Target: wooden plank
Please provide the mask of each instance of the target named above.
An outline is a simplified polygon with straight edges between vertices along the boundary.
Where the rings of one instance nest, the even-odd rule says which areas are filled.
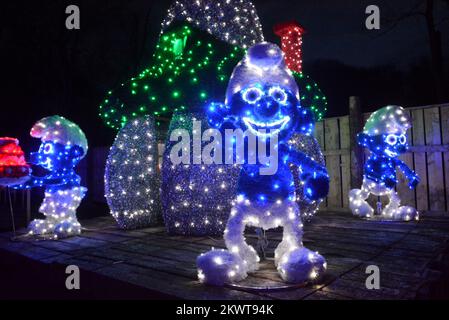
[[[397,294],[393,293],[385,288],[382,288],[378,290],[367,290],[364,281],[359,283],[354,282],[347,280],[339,279],[330,285],[325,287],[322,291],[351,298],[351,299],[376,300],[389,299],[393,299],[397,298]]]
[[[339,295],[335,293],[325,292],[321,291],[317,291],[312,294],[306,297],[305,300],[351,300],[351,298],[349,297]]]
[[[430,210],[435,211],[441,211],[445,210],[445,199],[443,167],[442,156],[442,152],[429,152],[427,155],[427,159],[429,191],[429,198]],[[439,113],[439,107],[434,107],[436,108],[424,109],[425,128],[426,144],[435,145],[441,144],[440,118]]]
[[[427,144],[429,145],[421,146],[414,146],[410,147],[410,152],[414,152],[415,153],[420,152],[424,153],[425,152],[447,152],[449,149],[449,144],[445,144],[435,145]]]
[[[398,181],[398,185],[397,183],[396,189],[401,200],[401,205],[408,205],[414,207],[416,207],[415,191],[408,187],[408,181],[404,175],[401,170],[397,170],[398,176],[397,174]],[[409,152],[401,155],[399,159],[405,162],[405,163],[410,169],[414,170],[413,161],[413,154]],[[407,130],[406,137],[407,137],[407,141],[410,145],[412,142],[412,137],[411,130]],[[410,113],[407,109],[405,112]]]
[[[446,107],[441,107],[441,116],[442,136],[442,143],[445,144],[449,144],[449,106],[444,106]],[[444,176],[445,176],[445,185],[446,205],[445,210],[449,212],[449,151],[447,151],[443,153]]]
[[[362,185],[363,177],[363,162],[364,158],[363,153],[363,148],[357,144],[357,136],[363,129],[364,120],[361,111],[361,106],[359,97],[351,96],[349,99],[349,137],[350,159],[350,188],[357,188]]]
[[[341,161],[341,184],[342,188],[341,192],[342,196],[342,204],[344,208],[349,208],[349,193],[351,181],[351,168],[350,153],[346,154],[342,154],[340,157]],[[349,150],[351,142],[350,135],[349,120],[349,116],[345,116],[340,118],[339,117],[340,125],[340,148]]]
[[[326,156],[326,165],[331,182],[330,185],[329,193],[327,197],[327,207],[342,207],[341,198],[341,186],[340,163],[340,156],[336,155],[332,155]],[[324,122],[325,142],[325,146],[326,150],[334,150],[339,149],[339,135],[338,118],[334,118],[330,119],[325,119]]]
[[[325,162],[326,164],[326,157],[324,154],[325,150],[324,133],[324,121],[320,121],[315,123],[315,126],[314,135],[318,142],[323,153]],[[323,200],[319,206],[319,210],[324,210],[327,206],[327,198]]]
[[[428,196],[427,183],[426,160],[426,155],[421,153],[414,154],[415,172],[419,175],[421,180],[416,189],[415,193],[416,197],[417,209],[420,210],[428,210]],[[412,126],[413,145],[425,145],[424,115],[423,110],[418,109],[416,110],[412,110],[413,128]]]
[[[315,124],[315,128],[314,135],[320,145],[321,149],[324,150],[325,150],[324,141],[324,121],[320,121]]]
[[[266,292],[237,287],[242,285],[255,286],[284,286],[271,260],[262,262],[260,271],[250,274],[248,278],[234,287],[215,288],[202,285],[197,281],[195,260],[199,253],[209,250],[211,246],[221,249],[224,245],[222,238],[169,236],[158,228],[148,228],[141,232],[128,237],[126,232],[114,233],[110,226],[114,224],[110,217],[94,218],[81,224],[96,227],[76,237],[59,241],[32,241],[10,242],[7,236],[0,235],[0,247],[32,258],[43,263],[75,264],[88,270],[186,299],[266,299],[306,299],[315,297],[322,299],[333,297],[385,299],[402,299],[414,296],[424,282],[429,280],[432,275],[427,272],[427,266],[431,265],[434,258],[447,247],[449,239],[449,223],[447,219],[424,216],[420,223],[388,223],[376,221],[364,221],[343,213],[331,212],[323,212],[305,227],[304,242],[306,247],[320,252],[327,259],[328,269],[324,277],[315,285],[308,285],[301,288]],[[368,264],[377,264],[382,270],[381,291],[364,289],[365,269]],[[266,232],[269,243],[267,252],[272,255],[281,238],[280,230]],[[246,237],[249,243],[254,245],[258,238],[251,232],[247,232]]]
[[[196,280],[156,271],[136,266],[124,264],[118,264],[100,269],[98,272],[116,279],[129,282],[141,286],[159,291],[168,294],[186,299],[230,299],[234,300],[243,299],[248,299],[252,300],[263,299],[261,296],[236,290],[232,290],[202,285]]]
[[[326,164],[326,157],[324,154],[325,150],[324,131],[324,121],[320,121],[315,124],[315,129],[314,134],[321,148],[322,153],[323,152],[325,162]],[[319,207],[319,210],[324,210],[327,206],[327,196],[321,203]]]
[[[320,122],[316,122],[315,125],[314,135],[320,146],[322,153],[323,151],[323,156],[325,151],[324,138],[324,121],[318,121]],[[319,206],[319,210],[323,210],[326,206],[327,208],[327,198],[323,200]],[[324,159],[326,163],[326,156],[324,156]]]
[[[335,150],[331,150],[323,151],[323,155],[327,156],[330,155],[348,155],[350,154],[350,150],[348,149],[339,149]]]

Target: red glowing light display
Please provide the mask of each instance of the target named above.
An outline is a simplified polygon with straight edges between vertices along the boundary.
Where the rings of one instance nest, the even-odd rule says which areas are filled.
[[[0,140],[0,179],[8,179],[8,184],[11,180],[9,179],[20,178],[29,175],[30,171],[30,167],[26,162],[24,157],[24,153],[19,145],[19,141],[15,138],[3,137]]]
[[[274,33],[281,38],[281,48],[285,55],[285,60],[288,67],[291,70],[299,73],[302,72],[302,36],[305,31],[297,22],[286,22],[274,26]]]

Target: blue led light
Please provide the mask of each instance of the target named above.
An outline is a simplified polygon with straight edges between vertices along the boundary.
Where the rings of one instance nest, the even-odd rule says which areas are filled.
[[[396,157],[408,150],[408,145],[405,136],[402,134],[383,134],[371,136],[364,133],[358,134],[358,142],[361,146],[365,147],[372,152],[365,165],[365,176],[370,179],[376,182],[383,183],[392,188],[396,185],[397,181],[396,174],[396,167],[399,167],[404,173],[406,177],[410,182],[408,187],[414,188],[419,181],[419,177],[402,161]]]
[[[258,168],[263,164],[248,164],[247,159],[248,154],[245,154],[244,165],[240,176],[239,191],[245,194],[248,199],[256,201],[274,201],[280,198],[287,199],[294,194],[294,181],[289,168],[290,163],[303,167],[304,172],[310,173],[303,176],[305,183],[310,190],[305,194],[313,201],[324,197],[328,190],[328,177],[326,169],[322,167],[301,152],[296,151],[288,144],[288,140],[295,131],[308,135],[312,135],[314,128],[314,122],[312,114],[309,110],[301,107],[296,97],[287,89],[275,86],[256,84],[235,93],[227,105],[212,103],[205,108],[209,124],[216,128],[221,128],[226,124],[225,128],[248,130],[262,142],[269,142],[271,137],[276,133],[279,142],[277,149],[281,165],[276,174],[269,176],[259,175]],[[261,107],[275,108],[276,112],[271,116],[258,112]],[[269,190],[265,190],[265,185],[272,186]],[[262,197],[260,191],[264,192]]]
[[[247,103],[252,104],[254,104],[261,99],[264,94],[264,93],[260,88],[256,87],[251,87],[242,91],[241,95],[243,100]]]
[[[295,183],[290,167],[291,163],[302,168],[299,178],[305,191],[304,198],[311,203],[326,196],[329,189],[329,179],[326,168],[298,149],[292,148],[289,142],[293,135],[297,133],[310,134],[313,130],[313,118],[308,111],[300,107],[297,85],[284,64],[282,51],[276,45],[268,43],[259,43],[248,49],[246,56],[234,69],[226,94],[226,104],[213,113],[210,107],[205,109],[210,122],[217,128],[238,129],[247,133],[253,140],[257,140],[257,148],[245,148],[245,162],[241,166],[237,192],[240,196],[235,199],[224,234],[225,243],[228,250],[219,251],[213,250],[199,257],[197,261],[199,279],[204,282],[213,284],[236,281],[245,278],[248,272],[256,271],[260,259],[255,249],[246,243],[243,233],[247,225],[267,230],[283,226],[283,239],[275,251],[275,264],[282,278],[293,283],[300,283],[310,279],[314,279],[327,268],[324,258],[302,246],[302,227],[300,209],[295,200]],[[273,157],[268,161],[261,159],[261,148],[268,150]],[[248,154],[257,153],[257,160],[251,162]],[[264,169],[275,169],[269,173]]]
[[[50,234],[57,238],[80,233],[81,227],[76,218],[76,210],[87,189],[80,186],[80,178],[75,171],[75,167],[84,156],[87,150],[87,141],[82,131],[77,125],[62,117],[53,116],[42,119],[33,126],[31,133],[33,137],[41,138],[42,142],[37,152],[30,153],[30,164],[39,166],[47,171],[46,175],[42,176],[31,175],[29,180],[22,184],[15,187],[17,189],[29,189],[35,187],[45,187],[45,198],[39,210],[47,217],[43,220],[37,218],[29,226],[30,233],[39,235]]]
[[[286,93],[285,90],[278,86],[274,86],[269,89],[268,94],[275,100],[279,103],[281,104],[285,104],[287,102],[287,98],[288,98]]]
[[[412,189],[416,187],[419,182],[419,178],[417,174],[410,169],[398,156],[409,150],[405,134],[406,130],[411,127],[411,120],[402,107],[396,106],[387,106],[373,113],[367,121],[363,133],[358,134],[357,140],[360,145],[368,149],[371,153],[364,166],[364,180],[361,189],[354,189],[350,191],[350,207],[355,215],[366,217],[371,217],[374,211],[366,201],[365,201],[371,193],[377,196],[388,196],[390,200],[389,204],[382,210],[382,216],[386,218],[397,220],[409,220],[418,218],[418,214],[415,208],[407,206],[400,206],[400,200],[394,189],[398,181],[396,175],[396,168],[398,167],[409,181],[408,186]]]

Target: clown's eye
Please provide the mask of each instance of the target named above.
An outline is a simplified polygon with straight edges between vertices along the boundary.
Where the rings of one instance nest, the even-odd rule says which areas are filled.
[[[53,152],[53,148],[52,144],[48,143],[43,146],[43,150],[44,154],[49,154]]]
[[[386,138],[385,140],[387,143],[391,145],[395,145],[397,142],[397,136],[393,134],[389,134]]]
[[[263,94],[262,90],[256,87],[246,89],[242,94],[242,97],[245,102],[252,104],[256,103],[261,98]]]
[[[400,135],[398,139],[400,140],[398,141],[402,144],[405,144],[406,143],[406,139],[405,135],[401,134],[403,135]]]
[[[285,91],[281,88],[279,87],[274,87],[269,90],[269,95],[274,98],[277,102],[282,104],[286,103],[287,99],[287,95]]]

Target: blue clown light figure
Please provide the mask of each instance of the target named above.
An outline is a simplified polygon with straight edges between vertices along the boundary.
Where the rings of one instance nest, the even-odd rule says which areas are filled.
[[[34,219],[28,227],[30,235],[47,235],[56,239],[75,235],[81,233],[81,226],[76,217],[76,211],[87,190],[85,187],[80,186],[80,178],[76,173],[74,169],[80,160],[86,155],[88,147],[86,138],[82,130],[74,123],[60,116],[51,116],[42,119],[33,126],[30,133],[32,137],[40,138],[42,142],[37,152],[32,152],[30,156],[30,162],[43,168],[48,172],[44,177],[31,176],[27,182],[16,187],[23,189],[35,187],[45,187],[45,197],[39,211],[45,215],[45,219]]]
[[[354,189],[349,192],[350,208],[354,215],[366,218],[372,218],[374,210],[366,201],[370,194],[377,196],[388,196],[389,202],[382,211],[381,218],[391,220],[398,220],[407,221],[419,218],[417,210],[409,206],[400,206],[400,199],[394,189],[397,183],[396,174],[396,167],[398,167],[405,175],[409,181],[409,188],[415,188],[419,181],[419,177],[402,161],[396,158],[401,154],[407,151],[408,147],[406,136],[406,132],[411,126],[411,120],[407,112],[401,106],[387,106],[378,110],[371,115],[365,124],[363,132],[359,134],[357,138],[360,145],[368,149],[371,153],[364,167],[364,177],[361,189]]]
[[[294,200],[295,187],[289,164],[293,163],[302,169],[301,179],[309,201],[315,201],[326,196],[329,188],[329,179],[325,168],[301,152],[295,150],[288,142],[292,135],[297,132],[311,134],[314,128],[313,117],[310,111],[300,106],[297,85],[285,65],[282,52],[276,45],[269,43],[261,43],[251,47],[243,59],[235,68],[228,85],[225,104],[213,103],[208,106],[207,112],[209,124],[213,127],[223,129],[238,129],[256,137],[259,143],[273,143],[277,151],[277,170],[269,174],[261,174],[261,168],[267,169],[272,163],[248,161],[254,150],[245,151],[245,157],[240,174],[238,185],[238,197],[234,201],[224,235],[225,243],[228,250],[212,250],[199,256],[197,260],[199,279],[206,284],[219,285],[244,279],[248,273],[258,269],[259,256],[254,248],[246,243],[244,236],[245,225],[269,229],[283,226],[283,239],[275,251],[275,264],[280,275],[286,282],[301,283],[315,279],[323,273],[326,267],[326,262],[322,256],[304,247],[302,243],[302,225],[298,206]]]

